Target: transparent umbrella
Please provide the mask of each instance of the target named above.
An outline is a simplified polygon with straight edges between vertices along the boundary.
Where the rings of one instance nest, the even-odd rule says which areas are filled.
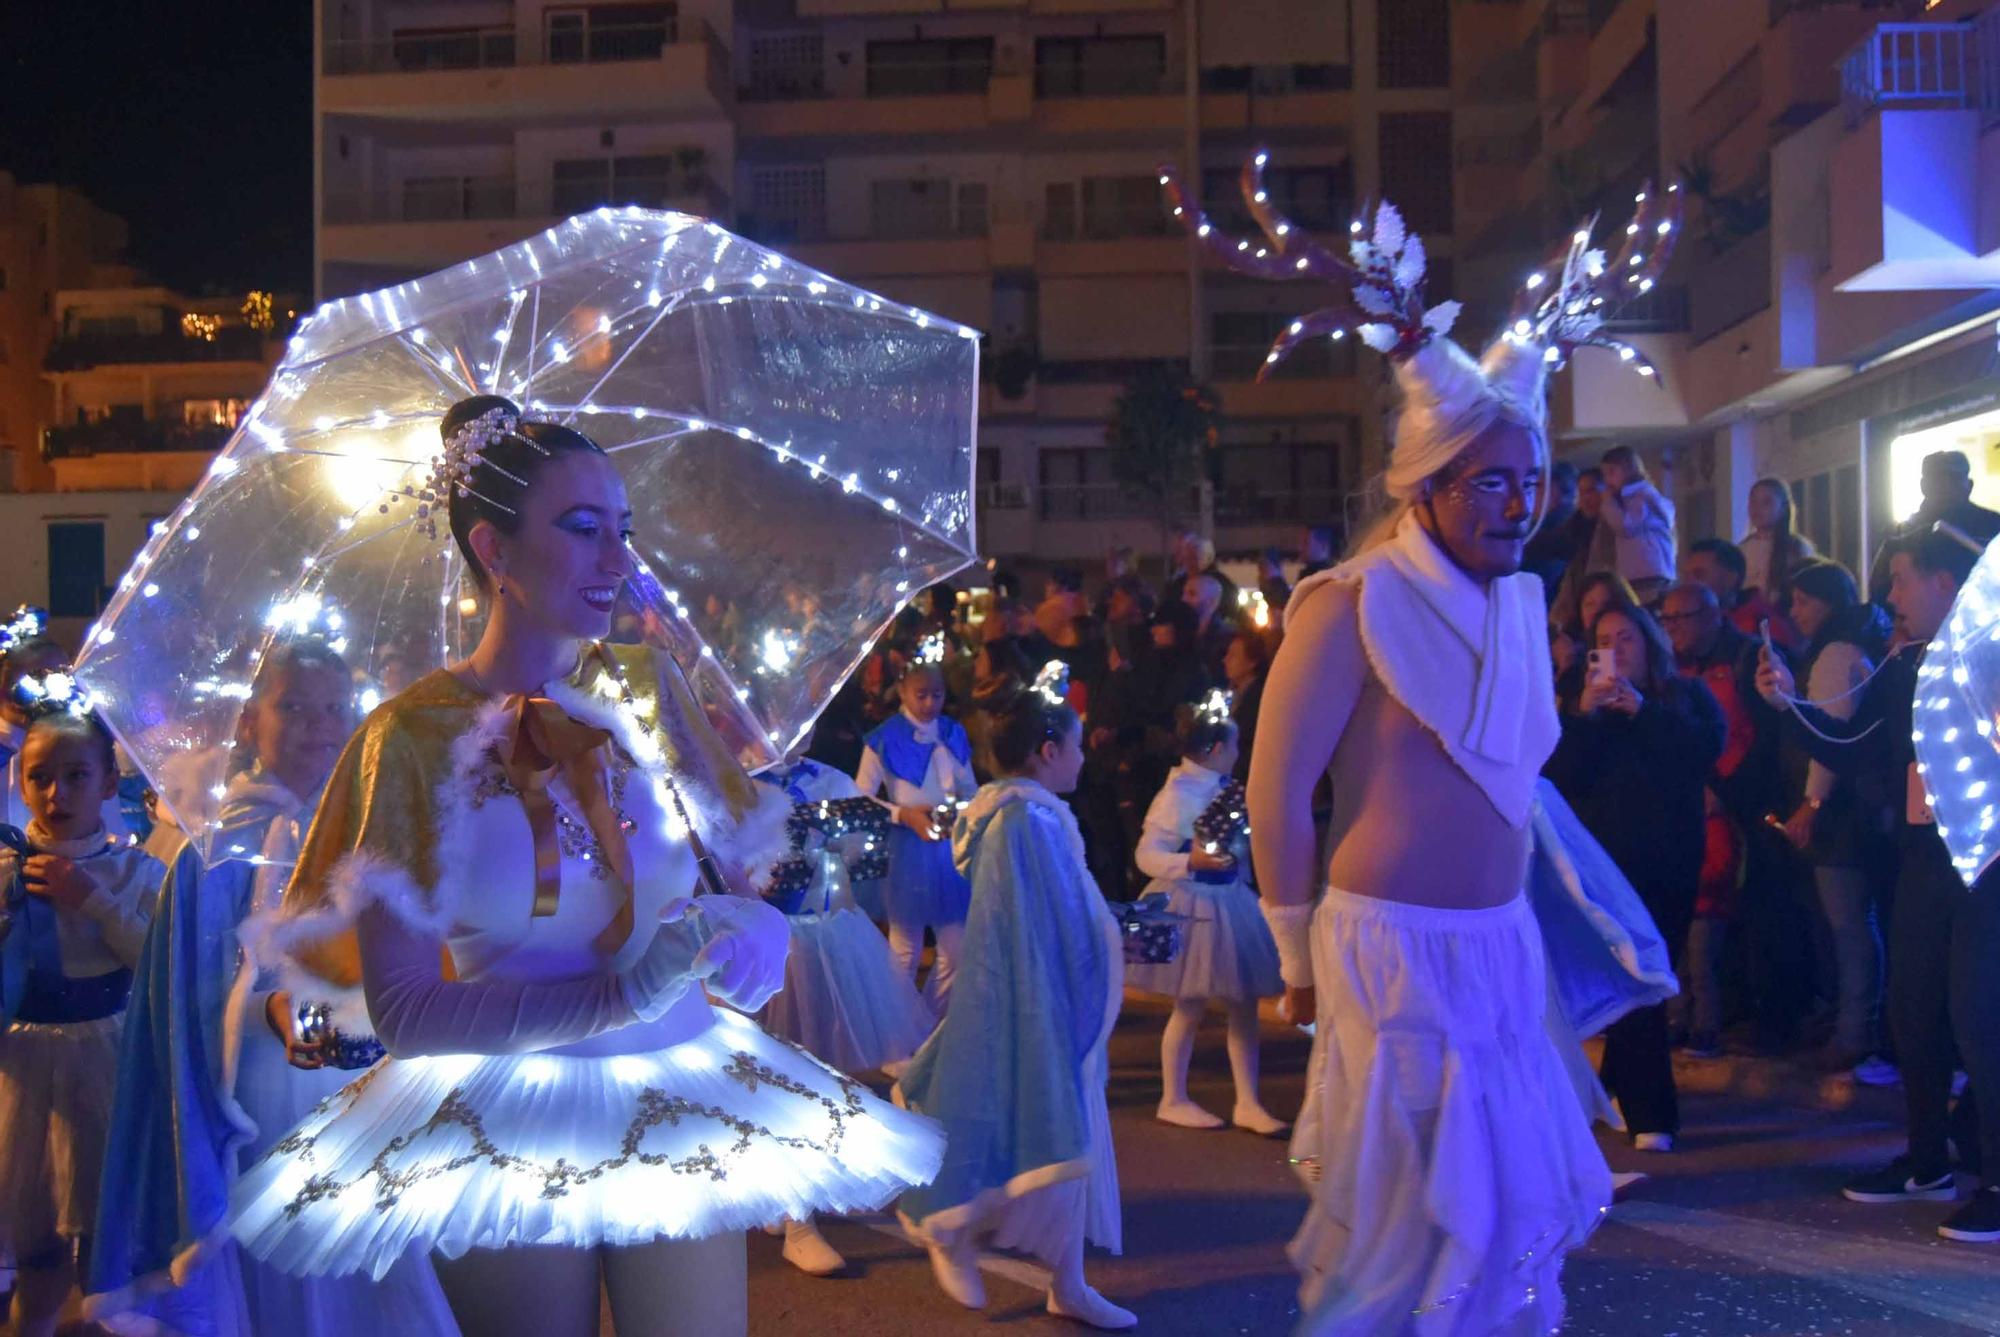
[[[1958,595],[1945,622],[1925,653],[1915,695],[1912,734],[1924,794],[1959,874],[1969,888],[2000,856],[2000,542],[1987,546]]]
[[[915,592],[969,565],[975,553],[972,483],[978,384],[977,331],[842,283],[692,216],[621,208],[580,216],[519,244],[416,281],[326,305],[301,326],[266,389],[192,495],[152,534],[86,639],[76,672],[103,700],[109,724],[204,855],[228,772],[247,764],[236,735],[258,663],[285,637],[321,635],[350,661],[367,704],[471,648],[481,629],[482,606],[446,536],[431,539],[413,500],[438,449],[441,414],[465,395],[497,393],[598,440],[621,466],[633,503],[640,574],[626,590],[615,635],[666,647],[687,670],[706,713],[752,770],[772,762],[806,732],[882,627]]]

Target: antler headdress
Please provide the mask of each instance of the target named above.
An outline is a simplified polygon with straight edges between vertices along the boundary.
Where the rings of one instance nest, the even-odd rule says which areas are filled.
[[[1658,373],[1634,348],[1604,335],[1604,324],[1619,304],[1649,292],[1668,262],[1680,228],[1680,187],[1669,186],[1662,199],[1642,188],[1637,212],[1615,261],[1590,246],[1595,217],[1576,229],[1552,264],[1528,277],[1505,330],[1478,362],[1447,337],[1461,309],[1457,301],[1424,306],[1425,249],[1394,206],[1384,201],[1352,225],[1345,259],[1273,209],[1262,181],[1269,154],[1261,149],[1243,166],[1239,184],[1248,211],[1264,234],[1263,240],[1231,237],[1217,228],[1185,191],[1174,168],[1162,168],[1160,178],[1173,213],[1208,251],[1236,272],[1271,280],[1311,280],[1333,285],[1336,301],[1291,322],[1268,350],[1259,380],[1299,345],[1314,337],[1344,338],[1349,331],[1390,359],[1405,399],[1387,477],[1389,493],[1405,500],[1497,419],[1506,415],[1531,428],[1546,449],[1545,379],[1580,346],[1608,347],[1650,377]]]

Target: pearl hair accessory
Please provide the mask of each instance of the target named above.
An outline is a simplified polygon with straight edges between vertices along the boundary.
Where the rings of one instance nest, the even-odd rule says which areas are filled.
[[[517,511],[470,486],[474,472],[482,466],[524,488],[526,480],[485,458],[485,452],[502,439],[519,434],[524,419],[505,407],[495,407],[470,420],[445,439],[443,448],[434,459],[429,477],[416,494],[419,524],[431,540],[438,540],[438,516],[446,511],[453,496],[474,496],[511,516]],[[545,457],[550,452],[530,438],[521,437]]]

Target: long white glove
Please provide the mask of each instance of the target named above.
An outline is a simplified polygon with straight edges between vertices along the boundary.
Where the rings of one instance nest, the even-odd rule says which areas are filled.
[[[704,949],[703,923],[693,914],[693,900],[685,899],[670,903],[662,913],[660,926],[644,954],[617,976],[625,998],[639,1020],[651,1022],[664,1015],[699,979],[696,964]]]
[[[760,899],[711,894],[694,901],[693,915],[705,924],[707,941],[693,963],[692,975],[705,981],[710,992],[728,1005],[748,1013],[762,1008],[783,986],[790,933],[784,914]]]

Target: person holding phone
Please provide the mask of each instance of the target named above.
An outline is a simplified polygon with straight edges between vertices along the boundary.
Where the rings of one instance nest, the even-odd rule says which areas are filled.
[[[1692,922],[1706,835],[1705,786],[1724,745],[1725,723],[1720,707],[1706,685],[1677,674],[1666,637],[1649,613],[1623,599],[1601,611],[1593,624],[1581,692],[1563,701],[1561,738],[1544,772],[1639,893],[1666,942],[1683,944]],[[1669,1152],[1680,1127],[1666,1009],[1659,1005],[1636,1009],[1608,1028],[1600,1077],[1618,1105],[1638,1150]]]

